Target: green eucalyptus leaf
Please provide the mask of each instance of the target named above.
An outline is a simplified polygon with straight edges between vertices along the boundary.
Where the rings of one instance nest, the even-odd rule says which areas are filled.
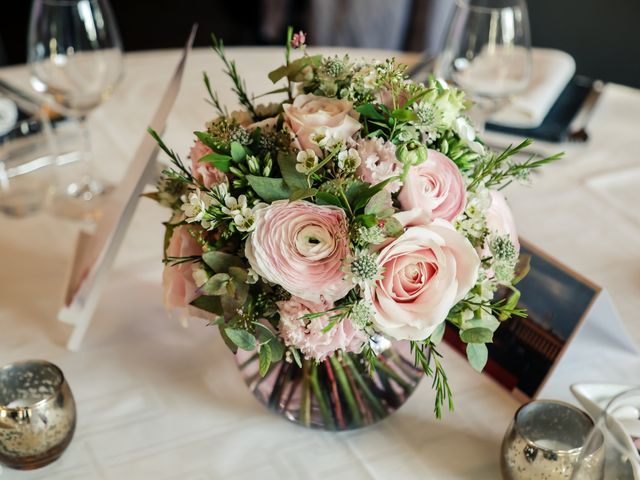
[[[301,173],[296,170],[297,161],[295,156],[291,154],[283,152],[278,152],[277,161],[284,181],[291,190],[293,191],[301,189],[308,189],[310,186],[306,175]]]
[[[202,258],[206,265],[210,267],[215,273],[223,273],[228,272],[230,267],[245,267],[242,259],[234,255],[228,253],[217,251],[210,251],[203,254]]]
[[[198,290],[207,295],[225,295],[227,292],[227,286],[232,278],[226,273],[218,273],[209,278],[209,280]]]
[[[486,328],[477,327],[466,330],[460,331],[460,338],[466,343],[488,343],[492,342],[493,337],[493,333],[490,329]]]
[[[441,342],[445,332],[446,328],[446,321],[442,321],[436,328],[433,332],[430,337],[430,341],[435,345],[437,345]]]
[[[191,305],[202,310],[218,315],[222,315],[223,313],[220,297],[216,296],[202,295],[193,300],[190,304]]]
[[[469,343],[466,348],[466,352],[468,360],[473,369],[477,371],[477,372],[481,372],[485,366],[488,360],[488,351],[487,346],[483,343]]]
[[[318,192],[318,190],[314,188],[307,188],[305,189],[300,189],[293,192],[289,198],[289,201],[292,202],[308,198],[315,196]]]
[[[231,340],[227,334],[226,331],[224,324],[220,323],[222,324],[218,324],[218,328],[221,336],[225,344],[234,354],[236,353],[238,349],[237,345],[233,342]]]
[[[340,199],[335,195],[328,192],[319,191],[316,195],[316,200],[318,205],[331,205],[336,206],[342,208],[347,207],[342,204]]]
[[[260,198],[269,203],[278,200],[288,199],[291,193],[291,192],[282,178],[277,178],[263,177],[251,175],[246,175],[246,178],[252,188]]]
[[[245,330],[228,327],[224,329],[224,330],[229,339],[239,348],[246,351],[253,351],[256,347],[256,340],[254,336],[249,332]]]
[[[271,349],[271,362],[274,363],[281,361],[284,355],[284,346],[279,340],[275,339],[268,343]]]
[[[232,277],[234,281],[236,281],[240,283],[246,283],[248,278],[248,274],[246,269],[241,267],[233,266],[231,267],[230,267],[228,272],[231,277]]]
[[[260,376],[264,377],[267,373],[269,369],[272,359],[272,353],[269,343],[260,346],[259,351],[259,370]]]
[[[231,163],[231,158],[230,156],[217,153],[211,153],[202,157],[197,161],[201,162],[208,163],[212,165],[219,170],[223,172],[229,172]]]
[[[460,326],[461,330],[469,330],[473,328],[482,328],[487,329],[493,332],[499,327],[500,323],[493,315],[486,314],[482,314],[479,316],[477,316],[469,320],[465,320],[461,322]]]
[[[245,159],[246,155],[246,151],[244,147],[238,142],[232,142],[230,149],[231,157],[234,162],[238,163]]]

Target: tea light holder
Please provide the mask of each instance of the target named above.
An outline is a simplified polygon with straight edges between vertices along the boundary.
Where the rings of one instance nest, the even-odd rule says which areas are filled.
[[[501,450],[501,467],[503,478],[508,480],[570,480],[574,467],[580,456],[594,424],[590,417],[583,411],[567,403],[550,400],[537,400],[524,405],[518,409],[504,437]],[[604,456],[601,441],[600,446],[590,453],[590,462],[603,466]]]
[[[0,463],[10,468],[26,470],[40,468],[56,460],[67,448],[74,434],[76,422],[76,408],[74,398],[61,370],[56,366],[43,360],[27,360],[6,365],[0,368]]]

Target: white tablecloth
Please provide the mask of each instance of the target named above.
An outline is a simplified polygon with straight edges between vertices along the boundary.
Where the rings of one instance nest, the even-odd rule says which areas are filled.
[[[0,364],[27,358],[45,358],[61,366],[76,396],[80,418],[75,439],[61,460],[44,469],[26,473],[5,470],[2,479],[150,479],[165,480],[321,478],[378,479],[448,478],[499,479],[499,444],[518,403],[491,380],[474,372],[462,357],[445,348],[445,364],[454,389],[456,411],[438,422],[432,415],[433,393],[425,380],[407,404],[391,418],[365,430],[338,434],[310,431],[291,424],[262,408],[245,388],[233,360],[214,330],[194,321],[187,330],[168,318],[162,309],[161,276],[162,223],[168,212],[145,198],[140,203],[81,352],[71,354],[63,348],[70,330],[55,319],[63,294],[65,276],[79,226],[42,214],[21,221],[0,218]],[[572,150],[566,159],[535,175],[533,187],[514,186],[507,191],[523,236],[609,290],[635,339],[640,340],[637,313],[640,309],[640,135],[640,91],[609,84],[590,124],[591,143]],[[180,54],[176,51],[127,54],[125,80],[113,98],[92,116],[90,124],[101,171],[115,179],[123,174]],[[205,102],[200,72],[207,69],[224,102],[233,103],[229,80],[220,76],[221,64],[209,49],[195,50],[189,59],[182,90],[170,118],[165,141],[186,154],[193,132],[215,113]],[[250,91],[260,93],[269,89],[266,73],[283,59],[281,49],[227,49],[236,60]],[[26,84],[26,68],[0,69],[0,77]],[[363,56],[385,57],[384,53],[362,52]]]

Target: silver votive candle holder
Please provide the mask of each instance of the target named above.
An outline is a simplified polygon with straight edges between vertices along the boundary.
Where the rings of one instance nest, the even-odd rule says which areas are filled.
[[[583,411],[567,403],[551,400],[537,400],[526,404],[519,408],[504,437],[501,450],[501,465],[502,475],[505,480],[569,480],[594,424],[590,417]],[[603,449],[599,448],[591,453],[592,461],[599,464],[603,462]]]
[[[76,408],[74,398],[61,370],[57,366],[42,360],[27,360],[6,365],[0,368],[0,463],[10,468],[26,470],[40,468],[58,459],[68,446],[74,434],[76,422]]]

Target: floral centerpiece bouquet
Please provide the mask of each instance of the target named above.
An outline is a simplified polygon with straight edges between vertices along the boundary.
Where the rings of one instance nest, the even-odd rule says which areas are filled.
[[[204,75],[204,82],[217,116],[196,132],[188,166],[151,131],[174,165],[164,172],[157,191],[149,195],[173,211],[166,225],[164,287],[167,308],[188,309],[190,315],[207,317],[236,356],[246,380],[257,397],[292,420],[333,430],[372,424],[400,406],[412,392],[423,372],[432,377],[437,417],[446,402],[452,408],[452,393],[437,349],[447,325],[458,330],[472,367],[480,371],[487,360],[487,346],[502,320],[525,313],[518,308],[519,246],[513,219],[500,188],[557,157],[514,162],[511,157],[525,148],[529,141],[496,154],[485,147],[464,113],[468,104],[462,92],[433,79],[424,85],[407,79],[404,66],[392,60],[370,62],[308,54],[302,32],[293,35],[290,28],[283,65],[268,74],[271,81],[283,85],[272,92],[284,98],[281,102],[257,106],[220,41],[214,39],[214,49],[223,61],[243,110],[228,113]],[[500,300],[493,300],[498,288],[512,292]],[[291,58],[297,48],[302,55]]]

